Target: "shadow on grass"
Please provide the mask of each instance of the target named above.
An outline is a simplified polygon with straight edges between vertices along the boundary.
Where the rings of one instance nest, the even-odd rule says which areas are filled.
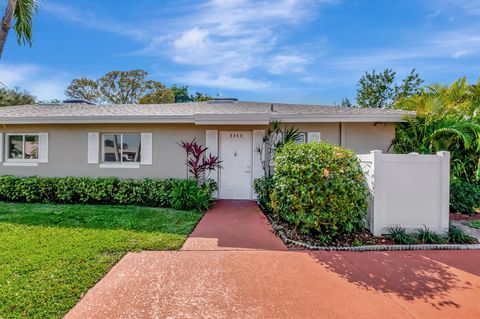
[[[144,232],[159,232],[175,234],[186,235],[190,233],[201,218],[202,214],[192,211],[179,211],[173,209],[129,206],[94,205],[72,204],[56,204],[10,203],[0,202],[0,222],[26,225],[74,228],[117,229]]]
[[[369,252],[365,253],[353,252],[310,252],[314,259],[331,271],[339,275],[354,284],[368,290],[372,290],[382,293],[393,294],[407,301],[421,300],[438,309],[445,307],[461,308],[460,304],[452,298],[450,292],[455,289],[474,289],[472,283],[458,276],[449,266],[418,253],[413,253],[405,252]]]

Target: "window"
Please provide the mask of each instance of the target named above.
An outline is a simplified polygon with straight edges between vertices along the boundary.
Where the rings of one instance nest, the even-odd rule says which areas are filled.
[[[39,134],[7,134],[7,158],[10,160],[38,160],[39,138]]]
[[[114,162],[117,163],[140,162],[141,158],[140,157],[141,139],[140,134],[116,134],[108,133],[103,135],[103,162],[108,163]]]
[[[295,141],[296,144],[303,144],[307,142],[307,133],[305,132],[299,132],[299,136],[298,137]]]

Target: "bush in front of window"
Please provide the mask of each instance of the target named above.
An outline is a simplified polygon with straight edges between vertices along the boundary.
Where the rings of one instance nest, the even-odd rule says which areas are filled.
[[[160,207],[174,207],[178,209],[195,209],[201,211],[207,210],[212,202],[212,192],[216,189],[206,184],[200,186],[193,180],[169,179],[122,179],[111,177],[92,178],[88,177],[28,177],[0,176],[0,200],[14,202],[45,203],[90,204],[133,205]],[[190,185],[187,191],[180,194],[173,191],[186,183]],[[177,205],[177,201],[183,201],[186,205]]]
[[[302,233],[314,235],[320,240],[326,243],[339,236],[347,236],[364,230],[367,207],[368,190],[359,161],[354,152],[332,144],[314,142],[306,144],[298,144],[290,143],[283,146],[275,155],[275,170],[273,180],[273,189],[271,195],[271,204],[274,214],[292,225]]]

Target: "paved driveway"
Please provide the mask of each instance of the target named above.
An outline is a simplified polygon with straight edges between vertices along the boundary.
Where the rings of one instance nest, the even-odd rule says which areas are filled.
[[[215,209],[207,213],[181,251],[175,252],[152,252],[128,253],[72,310],[66,318],[480,318],[480,251],[351,252],[332,252],[286,251],[283,245],[271,232],[263,216],[252,202],[219,202]]]

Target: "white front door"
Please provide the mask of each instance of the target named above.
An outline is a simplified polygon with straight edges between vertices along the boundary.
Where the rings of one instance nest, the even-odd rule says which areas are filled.
[[[251,181],[252,151],[252,133],[247,131],[222,131],[219,135],[220,155],[221,165],[219,187],[219,197],[223,199],[251,199],[252,179]]]

